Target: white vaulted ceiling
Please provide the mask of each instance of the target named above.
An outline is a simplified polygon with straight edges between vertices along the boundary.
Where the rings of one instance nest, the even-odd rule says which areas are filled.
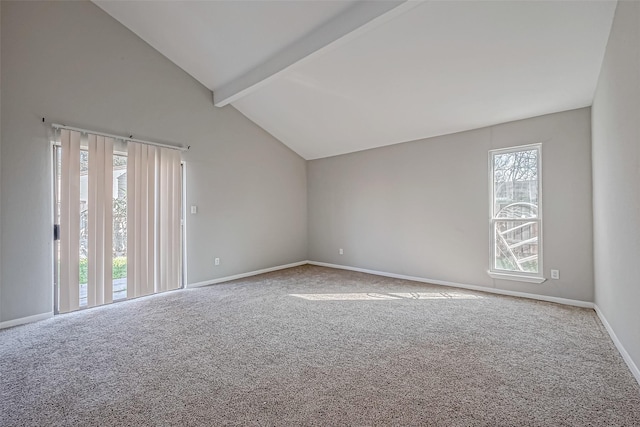
[[[102,8],[214,92],[216,106],[229,103],[306,159],[325,157],[481,127],[524,118],[591,105],[616,5],[614,1],[456,1],[394,2],[298,1],[134,2],[95,1]]]

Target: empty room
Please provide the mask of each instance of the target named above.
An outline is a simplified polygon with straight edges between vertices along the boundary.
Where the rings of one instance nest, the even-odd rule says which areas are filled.
[[[1,1],[0,6],[0,426],[215,426],[219,425],[640,426],[640,2],[631,0],[519,1],[228,0],[212,1]]]

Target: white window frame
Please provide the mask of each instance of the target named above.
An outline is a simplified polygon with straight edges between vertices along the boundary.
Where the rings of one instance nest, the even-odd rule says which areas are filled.
[[[543,205],[542,201],[543,197],[542,180],[542,143],[531,144],[491,150],[489,152],[489,187],[490,191],[489,220],[490,244],[489,253],[489,263],[490,267],[488,271],[489,276],[495,279],[518,281],[541,284],[546,280],[543,276]],[[497,269],[495,267],[495,223],[499,219],[495,217],[494,211],[495,201],[494,174],[494,156],[497,155],[529,150],[536,149],[537,151],[538,211],[537,219],[532,219],[538,223],[538,272],[534,273]]]

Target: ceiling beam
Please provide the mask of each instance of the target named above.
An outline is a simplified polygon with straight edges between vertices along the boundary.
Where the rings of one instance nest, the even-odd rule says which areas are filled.
[[[294,65],[308,59],[349,40],[391,19],[421,3],[420,1],[395,0],[391,1],[359,1],[345,11],[292,44],[241,76],[213,91],[213,99],[215,106],[222,107],[243,97],[259,88],[278,75]]]

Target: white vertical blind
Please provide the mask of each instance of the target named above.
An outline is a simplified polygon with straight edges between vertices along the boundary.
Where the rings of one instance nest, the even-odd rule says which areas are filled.
[[[181,192],[180,153],[176,150],[129,142],[128,149],[127,186],[128,190],[127,236],[128,265],[127,278],[127,297],[131,298],[178,288],[180,287],[180,204]]]
[[[61,180],[60,197],[61,201],[60,212],[60,275],[59,298],[59,309],[61,313],[77,310],[79,306],[79,252],[80,230],[80,139],[81,133],[62,129],[60,133],[60,141],[62,149],[61,168]]]
[[[155,276],[155,193],[156,189],[155,180],[155,147],[143,144],[129,143],[128,148],[127,177],[127,252],[128,256],[127,271],[127,297],[132,298],[150,294],[154,292]]]
[[[88,134],[88,250],[87,303],[88,307],[110,303],[113,299],[112,259],[113,219],[113,151],[114,139]]]
[[[161,148],[158,151],[159,177],[157,222],[158,228],[158,238],[156,252],[158,257],[157,276],[159,280],[157,290],[159,292],[178,288],[180,283],[180,216],[181,196],[180,153],[176,150]]]

